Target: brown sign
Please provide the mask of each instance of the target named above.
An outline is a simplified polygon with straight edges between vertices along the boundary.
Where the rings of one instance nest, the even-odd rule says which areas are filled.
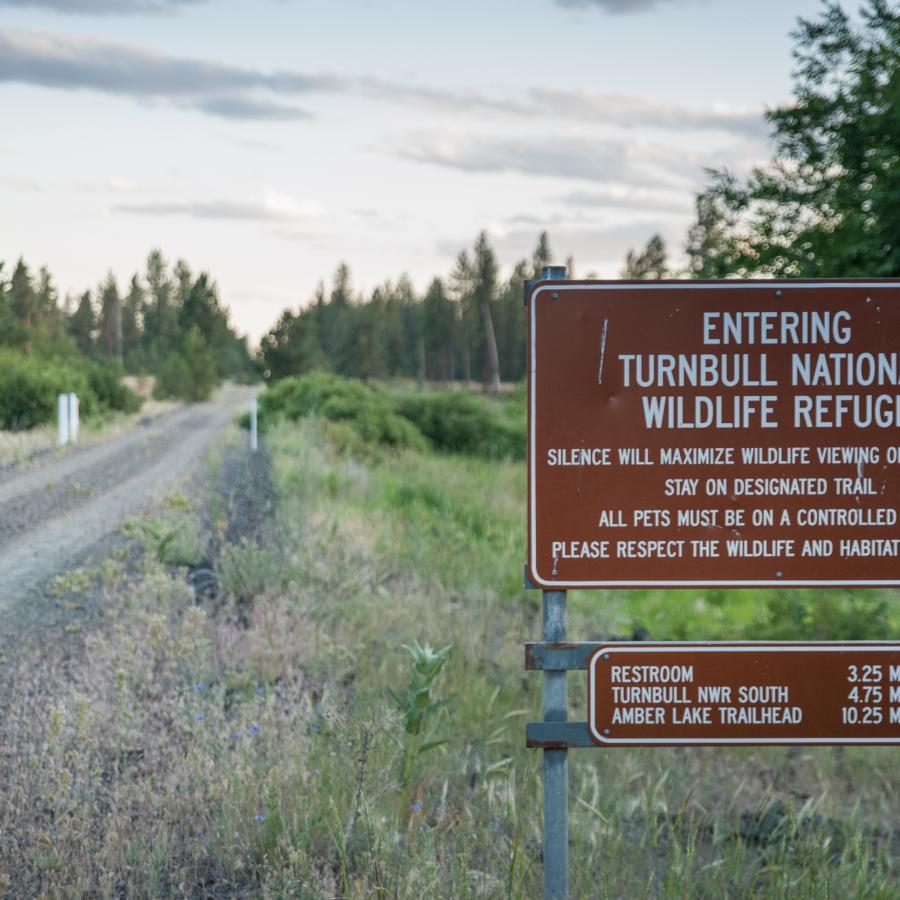
[[[878,744],[900,744],[900,643],[860,643],[612,644],[598,647],[588,662],[588,724],[592,740],[602,745]]]
[[[535,585],[545,589],[616,587],[899,585],[900,574],[900,280],[883,281],[538,282],[529,301],[529,575]]]

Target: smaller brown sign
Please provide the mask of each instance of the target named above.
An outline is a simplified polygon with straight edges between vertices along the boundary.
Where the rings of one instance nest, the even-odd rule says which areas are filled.
[[[592,740],[602,745],[900,744],[900,643],[855,642],[851,643],[723,643],[610,644],[599,646],[588,661],[588,725]]]

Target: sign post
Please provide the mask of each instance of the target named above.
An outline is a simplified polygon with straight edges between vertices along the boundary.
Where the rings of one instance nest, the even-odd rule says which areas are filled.
[[[553,900],[568,900],[568,764],[567,747],[543,750],[544,821],[543,847],[544,869],[544,897]],[[566,640],[567,620],[567,599],[565,590],[544,590],[542,598],[542,635],[545,642],[562,642]],[[559,723],[567,721],[568,712],[567,671],[544,671],[543,698],[543,718],[545,722]],[[564,280],[566,276],[566,267],[547,266],[542,271],[542,278]]]
[[[69,400],[67,394],[59,394],[57,400],[57,446],[63,446],[69,442]]]
[[[525,586],[543,590],[543,642],[526,645],[526,668],[544,671],[543,721],[526,725],[526,744],[544,752],[544,898],[568,898],[568,749],[576,747],[773,744],[900,744],[900,643],[587,644],[567,642],[566,590],[583,588],[630,588],[900,586],[900,350],[900,280],[568,282],[564,267],[546,267],[538,283],[525,283],[528,320],[528,551]],[[588,670],[589,711],[585,722],[567,722],[567,671]]]

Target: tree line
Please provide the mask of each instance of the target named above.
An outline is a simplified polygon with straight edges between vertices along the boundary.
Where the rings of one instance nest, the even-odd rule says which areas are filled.
[[[245,338],[238,336],[231,325],[228,309],[221,304],[216,285],[205,271],[196,276],[182,259],[170,267],[159,250],[149,253],[144,273],[133,275],[123,295],[112,272],[94,289],[61,300],[49,270],[42,266],[36,273],[20,258],[8,274],[0,261],[0,346],[19,351],[27,356],[58,359],[97,358],[117,361],[124,372],[157,375],[157,394],[190,400],[203,399],[217,382],[225,378],[246,379],[257,375]]]
[[[522,287],[524,279],[539,276],[541,268],[553,259],[546,233],[540,236],[531,259],[518,262],[508,278],[501,278],[497,258],[485,232],[480,234],[471,249],[461,251],[448,278],[434,277],[422,297],[417,295],[407,276],[377,286],[368,298],[353,295],[348,265],[340,264],[328,289],[321,283],[311,303],[298,311],[285,310],[274,327],[262,339],[257,358],[266,378],[278,378],[322,368],[363,380],[391,377],[411,377],[440,383],[482,381],[488,390],[497,391],[501,381],[518,381],[525,375],[525,328]]]
[[[695,218],[684,240],[684,265],[672,265],[663,236],[654,234],[642,250],[629,250],[620,275],[627,279],[763,277],[851,277],[900,276],[900,32],[900,12],[887,0],[868,0],[856,23],[835,3],[826,3],[819,18],[799,21],[794,35],[796,64],[791,102],[766,114],[775,154],[743,181],[729,171],[709,171],[708,185],[695,199]],[[258,359],[265,376],[275,378],[322,368],[363,379],[402,376],[439,382],[480,380],[487,390],[496,390],[500,381],[517,381],[525,375],[525,320],[522,304],[522,282],[553,261],[548,234],[541,234],[531,259],[518,261],[508,279],[502,279],[487,234],[480,234],[471,249],[461,252],[449,277],[434,279],[420,298],[406,277],[380,286],[367,297],[353,296],[348,266],[340,265],[329,290],[320,285],[311,304],[295,312],[287,310],[261,342]]]

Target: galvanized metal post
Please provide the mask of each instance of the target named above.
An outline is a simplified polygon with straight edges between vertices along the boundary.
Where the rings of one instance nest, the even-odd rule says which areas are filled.
[[[566,749],[543,750],[544,807],[543,859],[544,865],[544,900],[568,900],[568,762]],[[566,640],[567,596],[565,591],[543,591],[542,627],[543,640],[547,642],[561,642]],[[548,722],[562,722],[567,720],[567,671],[544,671],[543,696],[543,721]],[[566,267],[548,266],[542,269],[543,279],[566,279]]]
[[[63,446],[69,442],[69,400],[67,394],[59,394],[57,406],[57,420],[58,424],[57,441],[58,446]]]
[[[79,400],[75,393],[68,393],[68,400],[69,441],[72,443],[77,443],[79,438],[80,420]]]
[[[543,750],[544,811],[543,859],[544,863],[544,900],[568,900],[568,784],[567,749]],[[545,671],[543,690],[543,721],[548,722],[562,722],[567,720],[567,671]],[[543,596],[543,640],[550,642],[560,642],[566,640],[566,592],[544,591]]]

